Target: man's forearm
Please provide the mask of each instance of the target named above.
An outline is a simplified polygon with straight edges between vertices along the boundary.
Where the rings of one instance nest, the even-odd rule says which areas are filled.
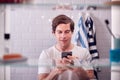
[[[59,75],[57,70],[56,69],[52,71],[51,71],[49,75],[47,76],[45,80],[55,80],[58,76]]]
[[[56,80],[58,78],[58,74],[55,75],[51,74],[52,75],[48,75],[45,80]]]

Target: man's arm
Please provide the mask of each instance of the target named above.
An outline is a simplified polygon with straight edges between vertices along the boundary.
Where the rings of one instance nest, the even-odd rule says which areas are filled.
[[[78,75],[80,80],[90,80],[89,76],[88,76],[86,71],[81,67],[74,67],[72,71]]]
[[[38,74],[38,80],[45,80],[45,78],[50,74],[46,73],[40,73],[42,74]]]
[[[50,74],[46,73],[42,73],[38,75],[38,80],[53,80],[57,78],[59,76],[56,74]]]
[[[49,73],[40,73],[38,76],[39,80],[54,80],[58,75],[58,71],[59,70],[55,69],[53,70]]]
[[[59,77],[58,76],[58,75],[64,72],[65,70],[66,72],[66,68],[57,68],[53,69],[50,73],[40,73],[38,76],[39,80],[53,80]]]

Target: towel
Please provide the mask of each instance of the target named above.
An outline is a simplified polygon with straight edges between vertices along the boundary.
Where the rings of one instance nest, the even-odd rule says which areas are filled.
[[[80,18],[78,22],[78,26],[76,32],[75,39],[74,43],[82,47],[87,48],[88,48],[87,34],[87,31],[85,26],[84,25],[82,16],[80,16]]]
[[[96,34],[95,29],[92,18],[89,16],[88,16],[85,22],[86,27],[88,31],[88,35],[87,33],[88,38],[88,42],[90,54],[92,55],[92,59],[98,59],[99,58],[99,54],[97,50],[96,41]]]

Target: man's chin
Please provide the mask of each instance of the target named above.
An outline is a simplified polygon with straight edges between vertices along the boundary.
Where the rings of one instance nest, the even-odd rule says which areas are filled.
[[[65,48],[67,46],[65,45],[61,45],[62,48]]]

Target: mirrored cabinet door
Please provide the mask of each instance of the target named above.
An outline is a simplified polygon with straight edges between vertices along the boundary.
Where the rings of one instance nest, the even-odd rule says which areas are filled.
[[[0,59],[4,53],[4,5],[0,5]],[[4,66],[0,66],[0,80],[4,80]]]

